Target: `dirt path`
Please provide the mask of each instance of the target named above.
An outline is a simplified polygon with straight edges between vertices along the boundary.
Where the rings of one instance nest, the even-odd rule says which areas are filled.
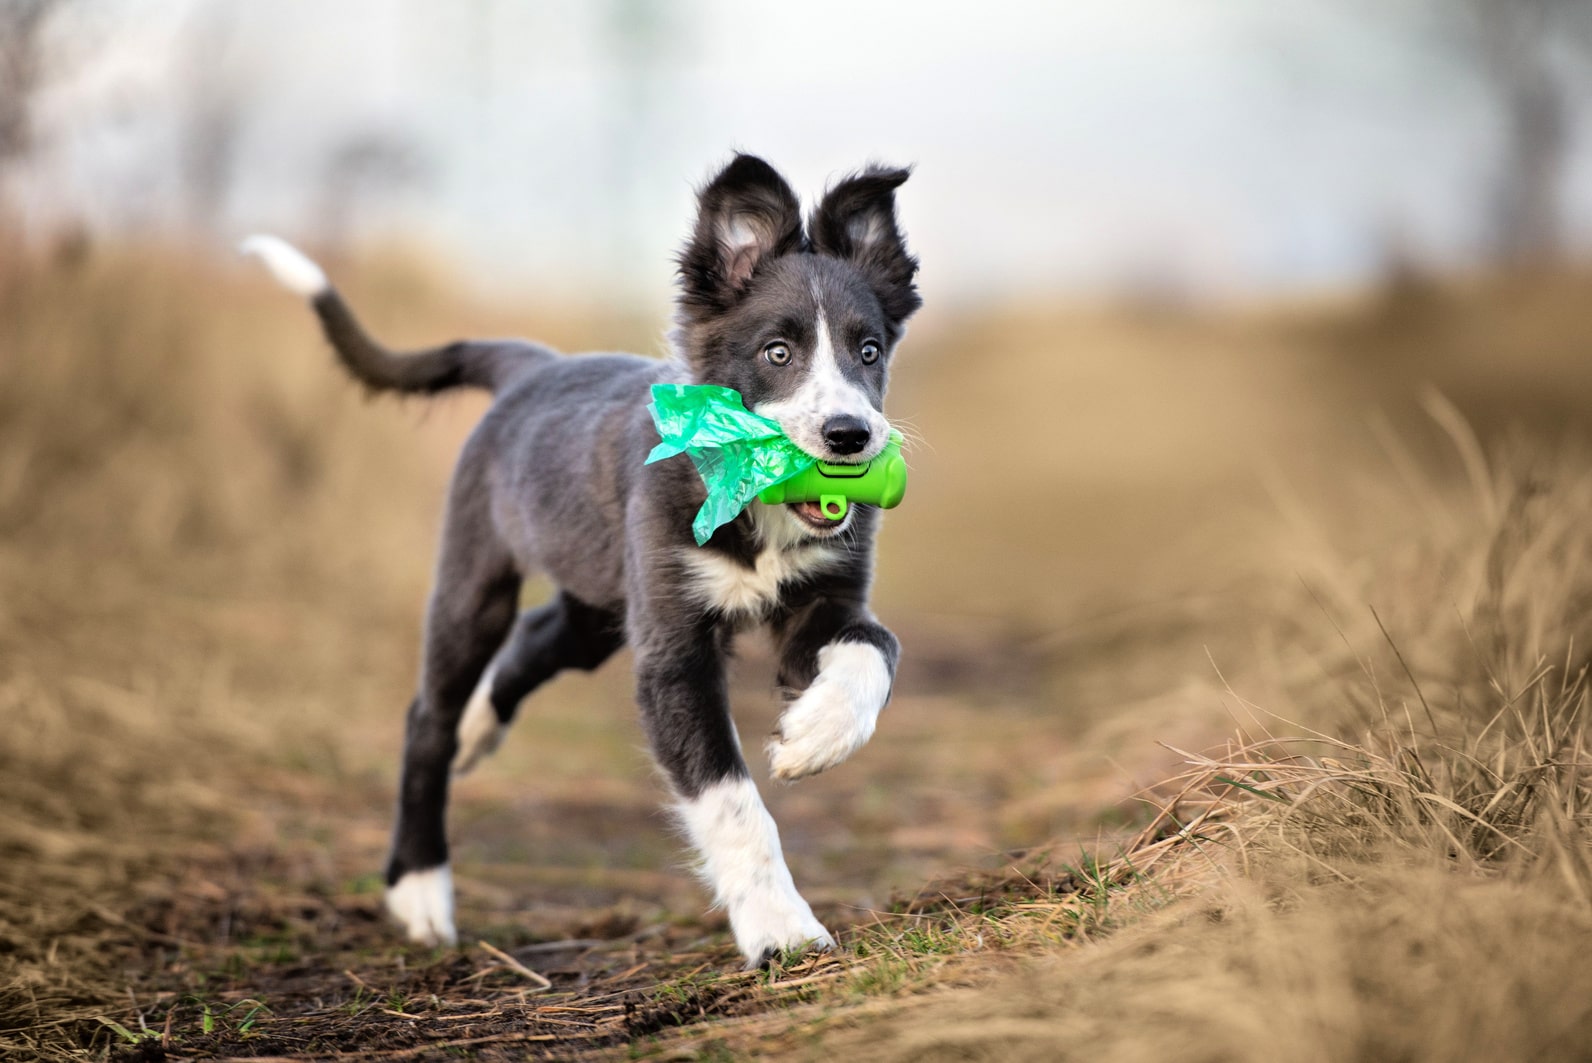
[[[659,805],[663,793],[640,746],[623,659],[595,676],[560,679],[529,704],[499,756],[456,787],[454,826],[461,948],[436,951],[404,947],[381,913],[379,871],[385,846],[406,651],[395,646],[355,661],[308,649],[347,617],[275,624],[307,604],[259,601],[241,614],[256,635],[250,653],[272,657],[274,641],[295,650],[304,672],[250,711],[250,660],[234,661],[224,694],[205,687],[205,629],[227,641],[228,602],[168,608],[131,639],[165,646],[157,676],[118,683],[107,658],[60,683],[52,758],[10,761],[13,782],[34,774],[36,808],[14,787],[5,884],[14,981],[1,1001],[8,1044],[61,1054],[89,1045],[123,1058],[291,1057],[500,1058],[631,1050],[680,1025],[757,1014],[803,1001],[803,986],[836,965],[819,957],[773,975],[742,975],[722,914],[709,913]],[[1091,694],[1076,660],[1057,670],[1055,645],[928,632],[907,635],[908,663],[876,741],[843,768],[792,787],[764,786],[796,877],[822,920],[841,935],[888,919],[927,885],[961,869],[1002,868],[1006,849],[1056,837],[1110,837],[1133,819],[1134,771],[1116,758],[1159,754],[1145,743],[1111,738],[1111,705]],[[743,735],[767,733],[776,714],[767,657],[754,639],[736,665],[735,699]],[[96,622],[76,616],[56,665],[69,672],[70,645],[126,630],[115,608]],[[270,712],[300,696],[317,704],[287,727]],[[52,824],[46,794],[74,786]],[[49,671],[50,657],[33,654],[27,667]]]

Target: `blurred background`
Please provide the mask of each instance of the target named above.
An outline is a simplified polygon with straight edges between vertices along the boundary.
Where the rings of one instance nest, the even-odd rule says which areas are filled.
[[[875,742],[842,771],[769,794],[797,874],[832,920],[1007,848],[1112,831],[1136,814],[1124,802],[1170,759],[1158,741],[1194,749],[1231,728],[1222,698],[1187,691],[1270,658],[1279,634],[1324,621],[1301,589],[1447,520],[1436,487],[1478,477],[1483,455],[1575,437],[1592,399],[1592,6],[1581,0],[1351,0],[945,4],[342,0],[0,0],[0,712],[18,723],[0,734],[0,873],[11,897],[85,898],[161,911],[275,911],[266,883],[355,900],[372,910],[443,485],[483,398],[370,403],[333,367],[306,311],[231,250],[248,232],[275,231],[315,253],[379,335],[400,346],[473,335],[526,334],[569,348],[663,352],[676,248],[692,222],[693,188],[736,148],[765,155],[810,199],[837,175],[874,159],[917,166],[899,201],[926,299],[896,362],[889,411],[916,435],[912,496],[887,520],[876,606],[908,647],[900,687]],[[609,909],[699,916],[701,902],[660,822],[623,665],[548,686],[492,765],[461,785],[456,815],[463,921],[553,935]],[[765,734],[776,712],[766,651],[752,640],[737,676],[743,735]],[[10,908],[28,941],[70,922],[70,904]]]
[[[672,255],[691,219],[693,189],[733,148],[765,154],[809,197],[835,175],[873,158],[917,165],[901,208],[922,263],[926,304],[902,363],[894,411],[923,429],[926,492],[948,484],[957,535],[908,537],[968,547],[1022,535],[1051,579],[1004,581],[982,563],[1012,556],[1008,542],[963,568],[965,584],[914,606],[1000,611],[1117,587],[1162,552],[1123,533],[1137,528],[1159,544],[1198,530],[1218,479],[1241,501],[1292,460],[1321,450],[1337,470],[1372,409],[1429,382],[1481,420],[1579,408],[1580,349],[1543,299],[1577,307],[1572,265],[1592,247],[1592,17],[1574,0],[1233,3],[1212,9],[1156,0],[1106,6],[994,3],[969,20],[955,7],[812,3],[801,10],[727,3],[409,3],[392,0],[257,5],[225,0],[9,0],[0,16],[0,183],[13,250],[159,249],[239,277],[229,249],[249,231],[276,231],[340,263],[345,284],[385,268],[434,293],[489,304],[516,331],[545,335],[576,319],[591,321],[556,337],[575,345],[659,350],[672,292]],[[1032,436],[996,446],[1011,482],[988,472],[992,449],[972,407]],[[1068,518],[987,530],[991,509],[1026,502]],[[446,313],[417,324],[412,338],[482,330],[480,317]],[[1124,544],[1127,572],[1088,553]],[[1349,406],[1323,403],[1323,388],[1353,392]]]
[[[1286,7],[1244,0],[1209,10],[1165,0],[1106,6],[993,2],[972,19],[955,6],[815,3],[801,7],[707,3],[353,0],[333,7],[297,0],[264,6],[224,0],[13,0],[8,5],[4,130],[9,192],[34,236],[77,225],[103,237],[155,237],[216,245],[261,226],[344,250],[402,241],[448,257],[463,284],[521,301],[602,291],[661,313],[669,297],[667,258],[691,209],[691,188],[732,146],[773,157],[810,194],[835,172],[875,157],[919,165],[909,204],[931,307],[1058,293],[1206,304],[1369,283],[1395,268],[1454,269],[1586,248],[1592,241],[1592,82],[1588,17],[1574,1],[1309,0]]]

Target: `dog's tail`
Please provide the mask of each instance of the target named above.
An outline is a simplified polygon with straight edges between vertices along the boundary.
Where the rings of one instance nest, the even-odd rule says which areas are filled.
[[[315,262],[284,240],[270,235],[252,235],[241,243],[239,251],[259,258],[282,286],[308,300],[318,316],[326,336],[344,367],[370,389],[430,394],[458,386],[473,386],[493,391],[549,351],[531,344],[496,341],[464,341],[403,353],[392,352],[370,336]]]

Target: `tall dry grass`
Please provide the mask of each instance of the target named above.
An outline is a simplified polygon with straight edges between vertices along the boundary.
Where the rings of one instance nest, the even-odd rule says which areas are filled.
[[[392,406],[367,410],[353,388],[337,386],[303,317],[254,276],[170,252],[100,249],[87,259],[29,259],[13,247],[0,287],[0,804],[0,1042],[26,1054],[38,1045],[15,1040],[46,1015],[54,1025],[128,991],[117,966],[129,911],[147,902],[176,862],[271,829],[268,818],[238,799],[292,787],[291,758],[334,754],[326,708],[388,715],[402,702],[436,506],[459,425],[439,417],[423,428],[418,457],[395,476],[391,454],[416,453],[415,414]]]
[[[890,1059],[1337,1060],[1584,1059],[1592,1036],[1592,758],[1589,754],[1588,648],[1592,643],[1592,463],[1583,448],[1505,447],[1491,459],[1441,400],[1428,400],[1471,473],[1468,490],[1402,490],[1392,501],[1419,512],[1424,533],[1350,566],[1316,553],[1294,600],[1293,631],[1314,630],[1272,656],[1266,704],[1249,700],[1238,683],[1221,687],[1242,729],[1226,750],[1189,756],[1187,773],[1166,783],[1162,829],[1179,844],[1155,872],[1179,899],[1118,917],[1116,934],[1097,946],[1050,955],[987,987],[933,991],[833,1038],[825,1051],[871,1051]],[[1107,870],[1132,897],[1142,856],[1131,851]]]

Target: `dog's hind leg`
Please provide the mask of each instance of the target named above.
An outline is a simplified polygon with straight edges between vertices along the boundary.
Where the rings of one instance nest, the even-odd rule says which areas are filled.
[[[595,670],[623,644],[622,621],[617,613],[589,605],[562,591],[551,603],[521,613],[508,640],[492,660],[472,694],[458,726],[458,750],[452,765],[454,775],[464,775],[496,748],[522,700],[563,669]]]
[[[513,622],[520,580],[508,551],[498,542],[486,513],[487,494],[466,463],[462,461],[451,491],[436,582],[427,615],[420,690],[408,713],[396,826],[386,876],[388,909],[403,923],[410,939],[427,944],[452,943],[456,938],[453,917],[453,895],[445,829],[450,765],[456,752],[458,724],[470,694]]]

